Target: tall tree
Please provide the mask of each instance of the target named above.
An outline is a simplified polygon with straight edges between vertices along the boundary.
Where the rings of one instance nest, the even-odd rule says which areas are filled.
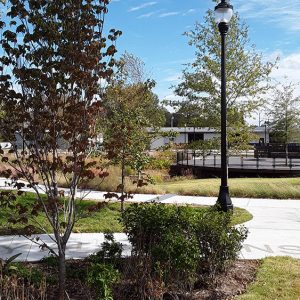
[[[64,299],[66,274],[65,258],[66,246],[77,218],[76,205],[76,189],[81,180],[103,175],[100,166],[95,166],[95,162],[89,163],[85,160],[89,155],[95,133],[95,122],[102,110],[97,95],[101,93],[99,82],[108,81],[113,71],[114,61],[113,57],[116,52],[115,41],[122,32],[114,30],[109,31],[108,41],[103,33],[104,20],[107,10],[108,0],[73,0],[67,1],[57,0],[53,1],[35,0],[9,0],[6,17],[7,23],[1,22],[2,33],[1,38],[2,54],[0,58],[0,93],[1,105],[6,112],[0,121],[0,131],[5,132],[8,139],[13,145],[13,160],[1,150],[2,161],[7,163],[11,167],[3,174],[11,179],[15,187],[22,188],[25,183],[20,183],[19,179],[25,179],[34,190],[36,195],[36,201],[32,207],[22,207],[16,203],[16,208],[23,217],[18,219],[26,222],[25,214],[30,214],[33,218],[41,208],[53,230],[53,235],[48,235],[57,246],[57,251],[49,248],[59,259],[59,288],[57,299]],[[64,175],[68,183],[69,192],[63,202],[57,183],[59,174]],[[1,202],[11,206],[16,199],[14,193],[9,196],[1,192]],[[60,152],[60,141],[64,141],[67,147],[67,155]],[[22,138],[25,149],[18,149],[16,135]],[[31,239],[36,243],[40,243],[45,247],[50,247],[40,240]],[[26,226],[28,233],[32,232],[31,226]],[[42,230],[43,224],[35,223]],[[38,183],[44,184],[42,190]],[[91,166],[98,171],[92,172]],[[44,189],[46,197],[41,194]]]
[[[286,165],[288,162],[288,143],[293,142],[300,142],[300,96],[295,96],[295,84],[291,83],[286,84],[279,84],[274,88],[273,95],[270,101],[269,106],[269,116],[271,117],[270,124],[272,132],[273,138],[275,141],[280,142],[285,144],[286,160]]]
[[[145,78],[144,63],[138,58],[126,52],[121,58],[118,64],[119,69],[111,84],[107,89],[104,103],[107,111],[107,120],[104,125],[105,134],[104,139],[105,147],[108,153],[108,158],[114,163],[120,164],[121,168],[121,184],[119,185],[121,205],[121,210],[124,211],[125,189],[125,166],[131,166],[137,173],[139,178],[138,183],[141,183],[140,176],[142,170],[149,160],[148,152],[152,136],[148,132],[148,128],[157,128],[163,125],[165,121],[164,116],[164,111],[160,108],[158,98],[152,91],[155,84],[154,81]]]
[[[125,170],[126,166],[132,167],[139,175],[147,160],[148,156],[146,151],[148,150],[150,143],[150,137],[147,131],[147,127],[149,126],[149,121],[139,106],[139,102],[133,100],[138,100],[136,95],[145,96],[148,92],[146,87],[134,85],[126,87],[122,86],[116,86],[108,88],[107,99],[111,105],[108,119],[106,123],[104,138],[104,145],[109,158],[113,164],[119,164],[121,168],[121,182],[118,188],[121,193],[120,199],[121,201],[121,210],[124,211],[124,201],[126,197],[125,190]]]
[[[193,63],[188,64],[183,73],[182,81],[175,89],[176,94],[183,97],[183,101],[179,105],[180,109],[184,108],[188,110],[191,108],[194,114],[198,113],[198,117],[201,127],[204,122],[207,126],[216,127],[220,125],[220,107],[221,89],[220,74],[221,52],[220,46],[221,44],[219,31],[214,19],[214,12],[210,9],[206,15],[203,23],[196,23],[194,30],[184,33],[189,39],[189,45],[195,47],[195,53],[196,57]],[[251,112],[259,103],[263,96],[269,89],[269,75],[274,64],[269,62],[263,62],[262,55],[257,52],[254,46],[249,44],[248,31],[247,26],[242,22],[236,13],[230,23],[230,28],[226,39],[227,47],[227,104],[229,109],[233,108],[233,111],[240,112],[244,115]],[[233,125],[235,118],[229,120],[229,126]]]

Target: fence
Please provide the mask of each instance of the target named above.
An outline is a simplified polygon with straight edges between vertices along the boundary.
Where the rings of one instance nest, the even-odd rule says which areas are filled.
[[[255,146],[254,156],[256,157],[279,158],[286,158],[284,157],[293,158],[300,158],[300,144],[270,144],[264,145],[266,144],[258,145],[260,144],[256,145]]]
[[[259,169],[272,170],[300,170],[300,158],[295,158],[291,156],[282,158],[283,157],[273,156],[272,158],[255,156],[252,152],[245,152],[238,156],[230,156],[228,159],[228,168],[247,169],[254,169],[261,170]],[[184,150],[186,151],[177,151],[177,165],[192,166],[197,167],[220,168],[221,164],[221,160],[220,155],[215,153],[213,154],[203,155],[198,151]]]

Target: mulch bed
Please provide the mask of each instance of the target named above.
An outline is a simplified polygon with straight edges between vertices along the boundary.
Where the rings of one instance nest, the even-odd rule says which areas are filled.
[[[226,273],[219,275],[216,279],[214,286],[195,286],[195,289],[191,293],[183,295],[177,294],[176,297],[165,295],[164,300],[172,300],[176,299],[181,300],[227,300],[232,299],[236,296],[244,293],[248,285],[255,280],[257,270],[260,264],[260,260],[237,260]],[[85,260],[72,260],[67,262],[67,272],[68,276],[67,281],[67,292],[70,300],[97,300],[96,290],[85,282],[86,278],[86,271],[88,267],[88,262]],[[35,263],[30,265],[41,270],[50,283],[47,284],[46,299],[53,300],[57,299],[56,294],[58,289],[57,278],[57,266],[45,263]],[[115,300],[123,300],[123,296],[119,299],[115,298]],[[132,300],[134,299],[128,298],[125,299]]]
[[[203,288],[194,290],[190,299],[197,300],[203,299],[208,300],[227,300],[232,299],[236,296],[244,293],[248,285],[255,280],[257,270],[260,264],[260,260],[237,260],[233,265],[226,273],[219,275],[216,281],[216,284],[214,288]]]

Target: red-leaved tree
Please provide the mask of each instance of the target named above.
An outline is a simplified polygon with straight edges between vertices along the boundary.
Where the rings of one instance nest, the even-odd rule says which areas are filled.
[[[53,1],[39,0],[11,0],[7,2],[6,16],[2,16],[6,23],[1,22],[0,92],[1,107],[3,111],[0,122],[0,130],[13,146],[9,154],[0,149],[2,160],[9,167],[1,173],[12,180],[12,184],[19,189],[25,185],[19,179],[25,179],[36,194],[36,200],[30,208],[17,204],[17,210],[23,218],[16,219],[26,223],[27,219],[23,214],[36,215],[38,209],[42,209],[53,230],[51,237],[57,246],[57,250],[50,249],[59,259],[59,288],[57,299],[64,299],[66,275],[65,258],[66,246],[76,220],[76,190],[80,182],[98,176],[102,177],[106,173],[93,161],[86,162],[93,146],[93,140],[96,135],[96,121],[103,111],[100,104],[102,85],[108,82],[113,72],[115,48],[115,41],[122,32],[112,29],[105,38],[103,31],[104,21],[109,0],[57,0]],[[64,176],[68,184],[68,196],[62,201],[58,185],[58,175]],[[1,202],[12,207],[16,197],[13,193],[1,192]],[[26,227],[28,235],[33,230],[32,225]],[[41,183],[47,197],[42,196]],[[36,224],[41,230],[42,224]],[[60,150],[65,147],[65,154]],[[33,242],[40,243],[40,239]]]

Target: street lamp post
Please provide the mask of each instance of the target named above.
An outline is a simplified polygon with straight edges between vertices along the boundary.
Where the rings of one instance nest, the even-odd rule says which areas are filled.
[[[220,204],[222,211],[228,211],[233,209],[232,201],[229,194],[228,179],[228,156],[227,133],[227,117],[226,82],[226,37],[229,27],[229,22],[233,14],[233,6],[229,4],[226,0],[222,0],[215,8],[215,19],[218,26],[221,37],[221,183],[218,200],[216,201]]]

